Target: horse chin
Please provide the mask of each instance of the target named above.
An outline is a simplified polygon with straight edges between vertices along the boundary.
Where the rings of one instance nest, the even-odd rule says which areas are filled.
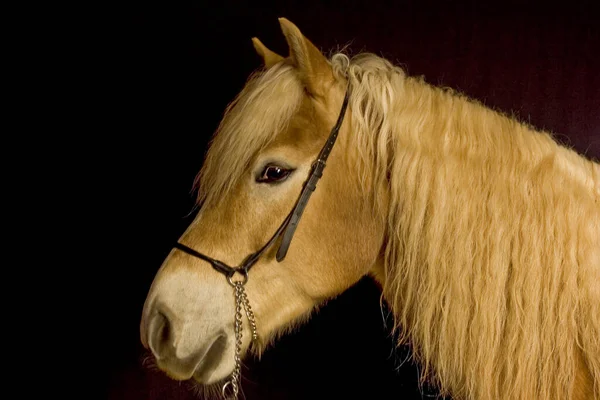
[[[193,374],[193,379],[197,382],[203,385],[210,385],[221,381],[231,374],[234,368],[233,357],[227,357],[231,352],[233,343],[229,343],[226,336],[220,336],[211,344],[195,370]]]
[[[199,383],[194,379],[188,380],[189,387],[196,397],[200,399],[222,399],[223,387],[226,383],[226,379],[209,384]]]
[[[150,364],[156,367],[167,375],[171,379],[179,381],[188,381],[195,386],[203,386],[215,384],[221,382],[231,374],[234,368],[232,349],[233,343],[229,343],[227,336],[221,335],[196,356],[185,359],[168,358],[158,359],[152,355],[148,357],[152,359]]]

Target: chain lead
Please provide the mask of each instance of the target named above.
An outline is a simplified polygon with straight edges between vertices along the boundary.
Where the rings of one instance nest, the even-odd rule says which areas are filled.
[[[243,308],[249,322],[252,334],[252,341],[258,340],[255,318],[245,291],[244,286],[247,280],[247,275],[243,281],[236,281],[228,280],[234,289],[235,301],[235,317],[234,326],[235,340],[234,369],[232,373],[231,378],[222,388],[222,393],[225,398],[229,400],[237,400],[241,384],[241,362],[242,330],[242,308]],[[229,389],[231,392],[230,396],[226,395]]]

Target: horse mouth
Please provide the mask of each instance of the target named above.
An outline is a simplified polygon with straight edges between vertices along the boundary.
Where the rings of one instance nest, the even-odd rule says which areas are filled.
[[[222,360],[227,346],[227,338],[225,335],[221,335],[214,340],[200,360],[193,374],[193,379],[200,383],[207,383],[211,376]]]

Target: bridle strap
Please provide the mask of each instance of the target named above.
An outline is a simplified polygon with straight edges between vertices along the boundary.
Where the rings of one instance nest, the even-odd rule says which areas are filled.
[[[272,237],[262,248],[246,257],[239,267],[232,267],[221,261],[205,255],[193,249],[178,242],[175,243],[174,247],[188,254],[203,260],[209,262],[214,269],[230,278],[237,272],[246,276],[250,268],[257,262],[260,257],[278,238],[286,227],[291,215],[288,215]]]
[[[301,193],[295,206],[291,213],[291,217],[283,234],[281,242],[276,257],[278,262],[282,261],[286,255],[300,219],[309,200],[316,187],[317,183],[322,176],[329,155],[336,141],[340,129],[343,122],[349,99],[349,88],[347,88],[340,113],[336,122],[325,144],[321,150],[316,161],[313,163],[310,176],[305,183]]]
[[[208,262],[217,271],[225,275],[230,280],[237,273],[241,273],[247,280],[248,272],[250,269],[267,250],[282,236],[281,242],[276,255],[277,262],[281,262],[285,258],[298,224],[310,197],[315,190],[317,183],[322,176],[326,165],[326,161],[335,143],[345,115],[349,99],[350,91],[348,86],[346,91],[340,113],[336,122],[326,142],[319,153],[317,159],[313,164],[311,168],[311,172],[304,184],[302,190],[294,207],[273,235],[262,248],[246,257],[242,263],[236,267],[232,267],[223,262],[208,256],[178,242],[175,243],[174,247],[188,254]]]
[[[214,269],[228,276],[232,276],[236,271],[235,269],[220,261],[216,259],[214,259],[199,252],[176,241],[174,247],[188,254],[208,262],[211,264]]]

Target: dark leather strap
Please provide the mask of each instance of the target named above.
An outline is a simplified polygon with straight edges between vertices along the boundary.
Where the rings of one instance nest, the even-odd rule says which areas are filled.
[[[224,263],[218,260],[212,258],[196,251],[176,241],[174,247],[188,254],[203,260],[209,262],[215,270],[224,274],[227,276],[233,276],[237,269],[231,267]]]
[[[221,261],[205,255],[189,247],[178,242],[175,243],[174,247],[188,254],[203,260],[209,262],[214,269],[228,277],[232,277],[236,272],[246,274],[249,270],[256,262],[260,257],[278,238],[287,225],[290,219],[290,215],[288,215],[272,237],[269,240],[262,248],[246,257],[239,267],[232,267]]]
[[[322,176],[324,169],[326,165],[326,161],[336,141],[340,129],[343,122],[349,99],[349,88],[345,95],[341,110],[336,123],[331,132],[325,144],[321,150],[317,159],[312,166],[311,173],[304,185],[295,207],[292,211],[290,220],[284,232],[276,257],[277,261],[280,262],[285,258],[300,219],[309,200],[316,187],[317,183]]]

